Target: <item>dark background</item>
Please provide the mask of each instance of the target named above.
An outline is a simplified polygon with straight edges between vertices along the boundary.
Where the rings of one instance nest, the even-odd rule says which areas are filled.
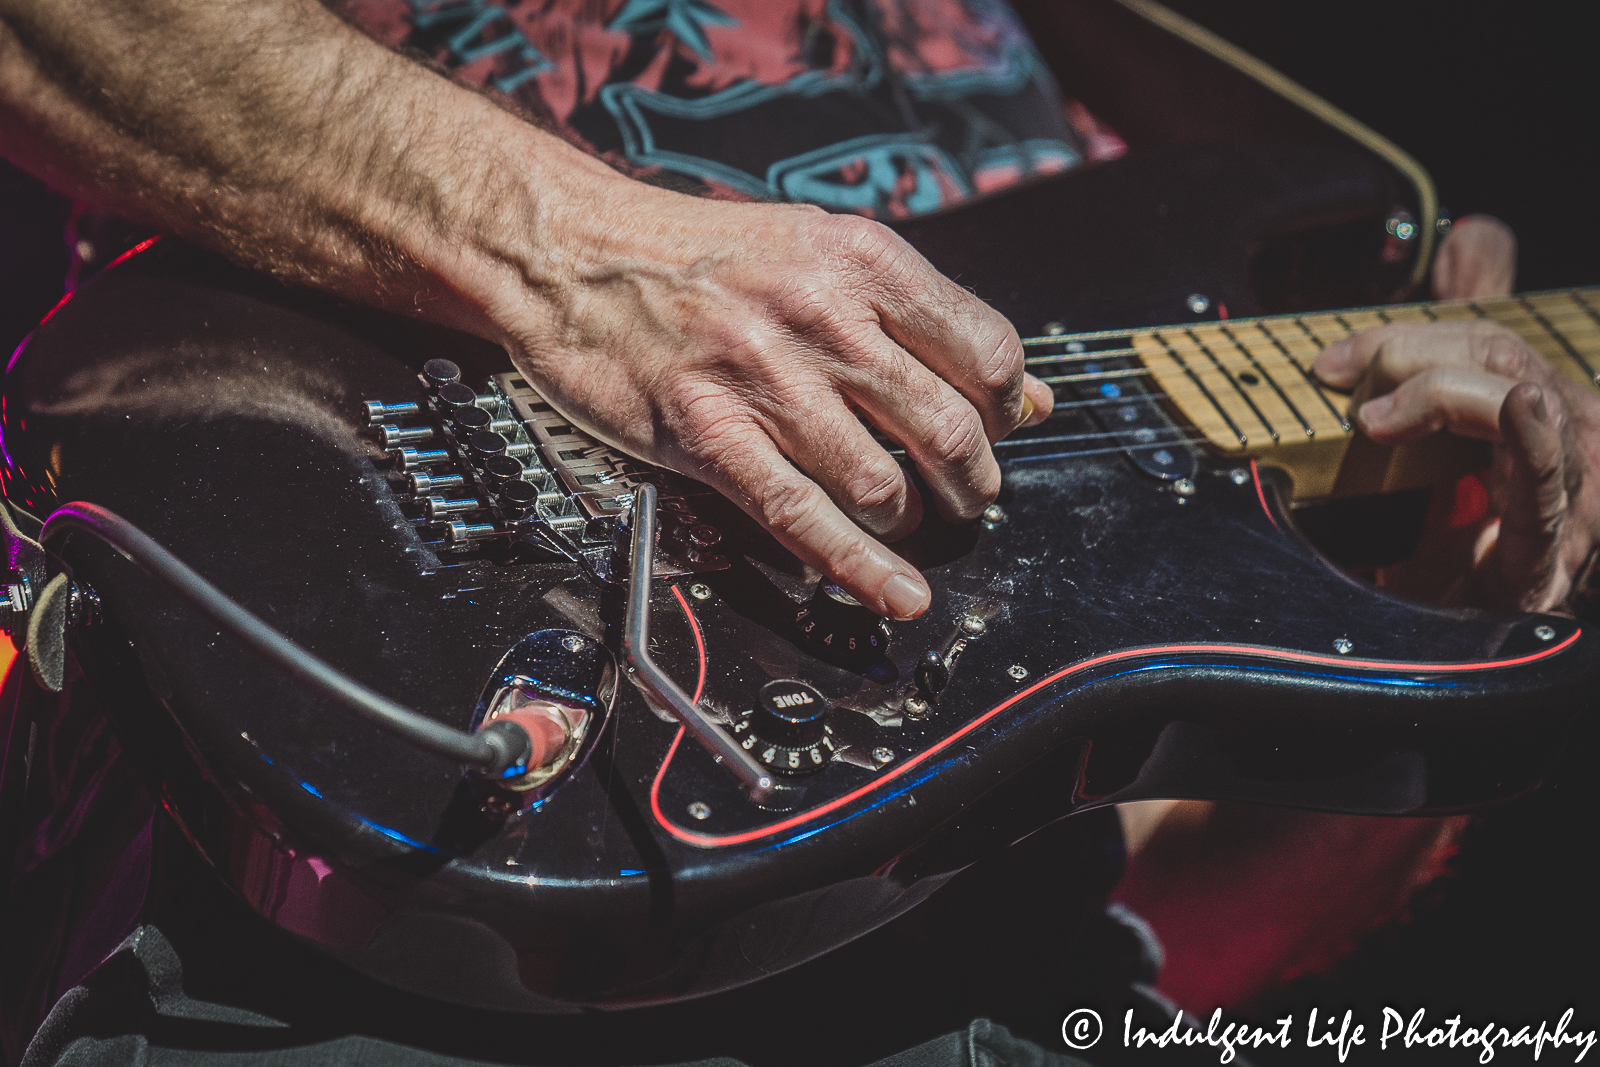
[[[1519,289],[1538,289],[1600,283],[1600,178],[1595,167],[1600,136],[1600,65],[1594,57],[1593,8],[1580,3],[1537,0],[1523,3],[1351,1],[1319,4],[1260,0],[1166,0],[1167,5],[1252,53],[1377,130],[1417,158],[1432,173],[1443,203],[1455,216],[1485,212],[1509,222],[1520,238]]]
[[[1519,288],[1530,289],[1600,283],[1600,214],[1595,166],[1600,70],[1580,4],[1534,0],[1520,4],[1347,2],[1315,5],[1253,0],[1167,0],[1173,7],[1264,59],[1409,150],[1433,173],[1444,205],[1456,216],[1483,211],[1509,222],[1520,238]],[[1600,1026],[1594,959],[1600,928],[1594,885],[1597,799],[1591,737],[1570,745],[1556,782],[1540,794],[1477,818],[1454,865],[1455,873],[1428,893],[1409,921],[1375,936],[1335,973],[1306,979],[1255,1009],[1260,1018],[1350,1007],[1371,1026],[1381,1020],[1381,1006],[1428,1007],[1433,1023],[1459,1011],[1469,1021],[1557,1018],[1568,1004],[1577,1007],[1579,1028]],[[59,294],[68,259],[59,238],[67,210],[14,172],[0,166],[0,344],[6,354]],[[1476,1062],[1458,1049],[1436,1055],[1442,1063]],[[1497,1062],[1529,1063],[1526,1049],[1497,1055]],[[1552,1062],[1571,1063],[1572,1050],[1546,1051]],[[1332,1051],[1319,1048],[1309,1061],[1337,1063]],[[1369,1046],[1354,1055],[1370,1061],[1380,1054]],[[1411,1062],[1418,1053],[1385,1055]]]

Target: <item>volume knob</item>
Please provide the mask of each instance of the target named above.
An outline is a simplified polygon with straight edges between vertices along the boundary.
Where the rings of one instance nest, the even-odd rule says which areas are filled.
[[[796,613],[795,620],[803,643],[820,658],[847,668],[861,668],[875,663],[888,653],[889,631],[886,621],[863,606],[846,592],[832,583],[822,582],[811,601]]]
[[[741,745],[763,765],[785,774],[798,774],[816,771],[826,766],[835,749],[832,731],[825,721],[828,705],[822,696],[806,684],[791,680],[776,680],[763,687],[756,707],[737,722],[733,729]]]

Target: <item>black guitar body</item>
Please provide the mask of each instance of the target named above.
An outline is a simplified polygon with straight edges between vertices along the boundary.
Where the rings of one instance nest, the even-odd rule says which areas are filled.
[[[1192,455],[1193,477],[1178,489],[1115,451],[1072,457],[1044,438],[1008,454],[999,509],[974,526],[927,525],[899,548],[930,577],[934,605],[922,619],[894,626],[886,657],[844,663],[806,640],[795,619],[817,580],[720,497],[694,497],[700,518],[720,531],[725,568],[657,582],[650,612],[655,660],[708,710],[737,722],[772,678],[804,681],[829,705],[830,757],[764,808],[623,676],[579,766],[532,806],[491,817],[462,771],[295,687],[105,546],[78,533],[55,546],[77,581],[98,593],[100,619],[71,629],[71,648],[146,780],[195,849],[263,916],[380,980],[442,1000],[531,1013],[660,1002],[731,988],[819,955],[897,916],[965,867],[1071,812],[1133,798],[1214,796],[1374,814],[1449,811],[1529,790],[1600,668],[1600,641],[1569,619],[1437,610],[1405,604],[1340,574],[1296,535],[1273,473]],[[487,343],[294,292],[167,242],[113,269],[54,314],[13,361],[4,386],[5,493],[40,518],[68,500],[98,503],[130,519],[260,617],[354,678],[443,722],[469,729],[507,654],[528,635],[557,631],[618,647],[625,592],[548,553],[494,546],[455,554],[408,498],[361,410],[363,400],[427,403],[416,371],[428,358],[449,357],[474,387],[509,368]],[[1126,243],[1160,230],[1160,246],[1094,248],[1090,198],[1042,185],[976,207],[1022,219],[1008,268],[978,284],[1029,332],[1049,318],[1083,327],[1178,317],[1191,290],[1252,312],[1251,257],[1302,225],[1381,220],[1393,193],[1373,172],[1349,171],[1318,200],[1261,194],[1294,168],[1326,170],[1325,161],[1280,149],[1218,179],[1257,207],[1252,229],[1213,241],[1214,215],[1185,193],[1200,157],[1144,171],[1148,217],[1114,235]],[[1103,257],[1151,264],[1156,301],[1138,310],[1109,282],[1064,288],[1039,272],[1060,256],[1087,278]],[[948,271],[972,281],[954,257],[958,245],[994,262],[1007,242],[971,243],[959,213],[906,228]],[[1121,186],[1138,172],[1105,168],[1074,180]],[[1044,225],[1033,206],[1053,196],[1059,221]],[[1205,246],[1228,254],[1204,267],[1187,250]],[[1085,303],[1046,307],[1047,295],[1077,292]],[[932,652],[948,678],[927,674]]]

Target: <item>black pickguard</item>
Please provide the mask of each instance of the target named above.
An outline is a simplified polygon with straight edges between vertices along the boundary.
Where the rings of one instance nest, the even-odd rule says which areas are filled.
[[[442,999],[527,1012],[681,998],[732,987],[820,954],[902,913],[963,867],[1073,810],[1161,795],[1233,798],[1357,812],[1423,813],[1477,805],[1528,790],[1600,671],[1600,641],[1569,619],[1436,610],[1405,604],[1340,574],[1295,534],[1274,475],[1198,457],[1192,497],[1114,454],[1009,458],[998,519],[960,528],[930,522],[900,548],[930,576],[935,602],[923,619],[895,626],[889,662],[854,671],[816,659],[796,639],[792,615],[815,579],[726,502],[707,501],[732,567],[655,591],[655,659],[691,692],[705,663],[703,707],[738,715],[769,678],[804,679],[826,697],[851,755],[796,783],[781,811],[749,804],[729,775],[624,683],[588,764],[542,804],[495,825],[475,819],[461,771],[296,690],[101,545],[72,534],[60,555],[101,596],[103,621],[74,629],[71,644],[142,770],[198,849],[260,913],[384,981]],[[422,399],[416,368],[446,355],[475,383],[505,369],[503,354],[483,342],[284,289],[171,243],[124,263],[73,298],[22,350],[5,378],[3,434],[6,496],[41,517],[66,500],[98,502],[132,520],[261,617],[357,679],[451,725],[467,728],[490,670],[525,633],[561,627],[616,645],[622,594],[550,556],[483,552],[453,557],[415,521],[359,411],[363,399]],[[1041,272],[1048,255],[1014,260],[979,285],[1027,331],[1047,316],[1085,327],[1175,315],[1166,298],[1198,288],[1174,249],[1205,246],[1211,215],[1185,230],[1170,202],[1161,247],[1145,249],[1160,297],[1136,313],[1122,283],[1081,284],[1082,305],[1046,310],[1061,288]],[[1253,312],[1249,250],[1294,227],[1287,193],[1274,211],[1241,226],[1204,268],[1213,295]],[[1037,186],[975,207],[1046,243],[1066,240],[1029,214],[1054,195],[1062,232],[1083,216],[1071,186]],[[981,262],[999,255],[956,214],[906,228],[948,270],[961,243]],[[949,684],[923,719],[902,714],[919,656],[960,642]],[[1353,217],[1388,194],[1356,175],[1299,217]],[[1089,225],[1076,262],[1095,262]],[[1092,170],[1082,181],[1126,181]]]

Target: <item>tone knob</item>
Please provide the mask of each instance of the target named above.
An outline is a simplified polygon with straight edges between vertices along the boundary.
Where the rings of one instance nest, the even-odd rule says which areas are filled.
[[[822,582],[811,601],[796,613],[795,620],[803,643],[821,658],[845,667],[862,667],[876,662],[888,653],[889,629],[886,621],[861,604],[833,583]]]
[[[835,749],[832,730],[825,721],[828,705],[822,696],[806,684],[791,680],[775,680],[762,687],[757,706],[734,724],[733,731],[741,746],[763,765],[785,774],[802,774],[820,770],[827,765]]]

